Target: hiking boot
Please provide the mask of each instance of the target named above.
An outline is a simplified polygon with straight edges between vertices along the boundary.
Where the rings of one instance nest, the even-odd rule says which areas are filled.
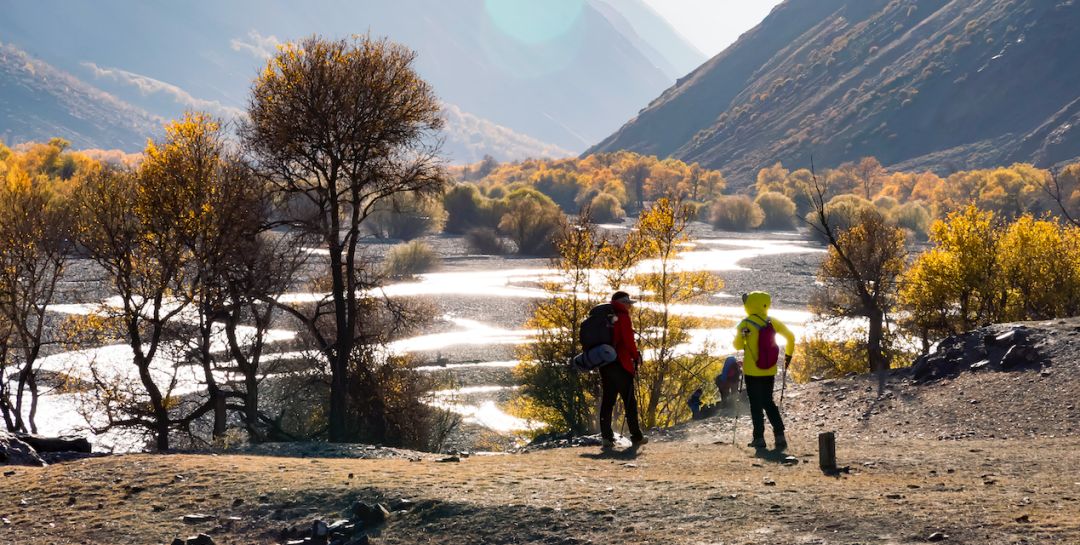
[[[632,439],[632,447],[636,447],[641,446],[648,443],[648,438],[644,436],[641,437]]]
[[[781,451],[787,448],[788,444],[785,437],[784,433],[777,433],[774,435],[775,443],[774,450]]]
[[[606,438],[602,440],[601,447],[604,450],[611,450],[615,448],[615,443],[613,439],[606,439]]]
[[[746,446],[750,448],[761,449],[766,448],[766,444],[764,438],[755,438]]]

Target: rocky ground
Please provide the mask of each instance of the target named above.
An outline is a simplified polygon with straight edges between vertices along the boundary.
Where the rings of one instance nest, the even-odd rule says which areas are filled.
[[[360,446],[268,446],[241,454],[129,455],[89,458],[43,467],[9,467],[0,480],[0,543],[24,544],[75,543],[163,543],[204,533],[203,543],[319,543],[325,524],[342,543],[431,544],[594,543],[765,544],[948,543],[981,544],[1072,544],[1080,542],[1080,465],[1075,402],[1080,386],[1080,318],[1058,322],[997,326],[943,342],[939,351],[910,369],[893,372],[883,396],[877,396],[874,380],[862,376],[789,388],[785,403],[794,465],[771,453],[758,455],[742,446],[749,440],[749,423],[743,411],[733,446],[731,416],[724,415],[651,434],[654,441],[639,450],[603,455],[595,445],[532,450],[523,454],[437,456]],[[836,430],[841,474],[828,477],[816,466],[817,432]]]

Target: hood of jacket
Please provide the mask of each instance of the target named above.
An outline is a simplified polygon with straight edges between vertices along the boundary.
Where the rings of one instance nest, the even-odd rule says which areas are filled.
[[[744,309],[748,316],[755,315],[761,318],[767,318],[769,309],[771,305],[771,297],[767,292],[756,291],[747,294],[744,298]]]

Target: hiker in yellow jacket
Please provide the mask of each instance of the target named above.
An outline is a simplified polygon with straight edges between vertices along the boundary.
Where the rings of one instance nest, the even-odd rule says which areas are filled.
[[[738,324],[734,345],[735,349],[744,351],[743,370],[753,425],[753,441],[747,446],[758,449],[766,448],[764,436],[764,418],[766,414],[773,429],[776,450],[783,450],[788,445],[784,433],[784,425],[778,408],[773,399],[773,392],[779,354],[779,350],[774,337],[778,333],[785,338],[785,366],[790,364],[794,350],[795,336],[781,321],[767,317],[772,298],[766,292],[751,292],[742,296],[747,317]]]

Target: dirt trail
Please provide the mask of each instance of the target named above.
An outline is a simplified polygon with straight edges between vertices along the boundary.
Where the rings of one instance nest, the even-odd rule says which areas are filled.
[[[1074,453],[1080,446],[1077,438],[948,441],[918,440],[847,442],[840,436],[839,459],[852,473],[838,477],[823,476],[813,459],[813,437],[798,435],[791,450],[804,462],[790,467],[753,457],[751,451],[709,441],[652,443],[637,453],[603,457],[596,448],[552,450],[522,455],[474,456],[455,463],[196,455],[129,455],[86,460],[39,469],[21,468],[0,480],[0,515],[10,522],[0,526],[0,544],[88,543],[169,543],[172,538],[220,528],[213,536],[217,543],[277,543],[280,528],[317,519],[334,520],[354,499],[388,501],[405,498],[418,502],[410,512],[395,513],[374,542],[390,544],[633,543],[843,544],[866,543],[921,543],[936,531],[949,535],[950,543],[1080,543],[1080,465]],[[220,521],[185,526],[180,517],[194,512],[219,515]]]

